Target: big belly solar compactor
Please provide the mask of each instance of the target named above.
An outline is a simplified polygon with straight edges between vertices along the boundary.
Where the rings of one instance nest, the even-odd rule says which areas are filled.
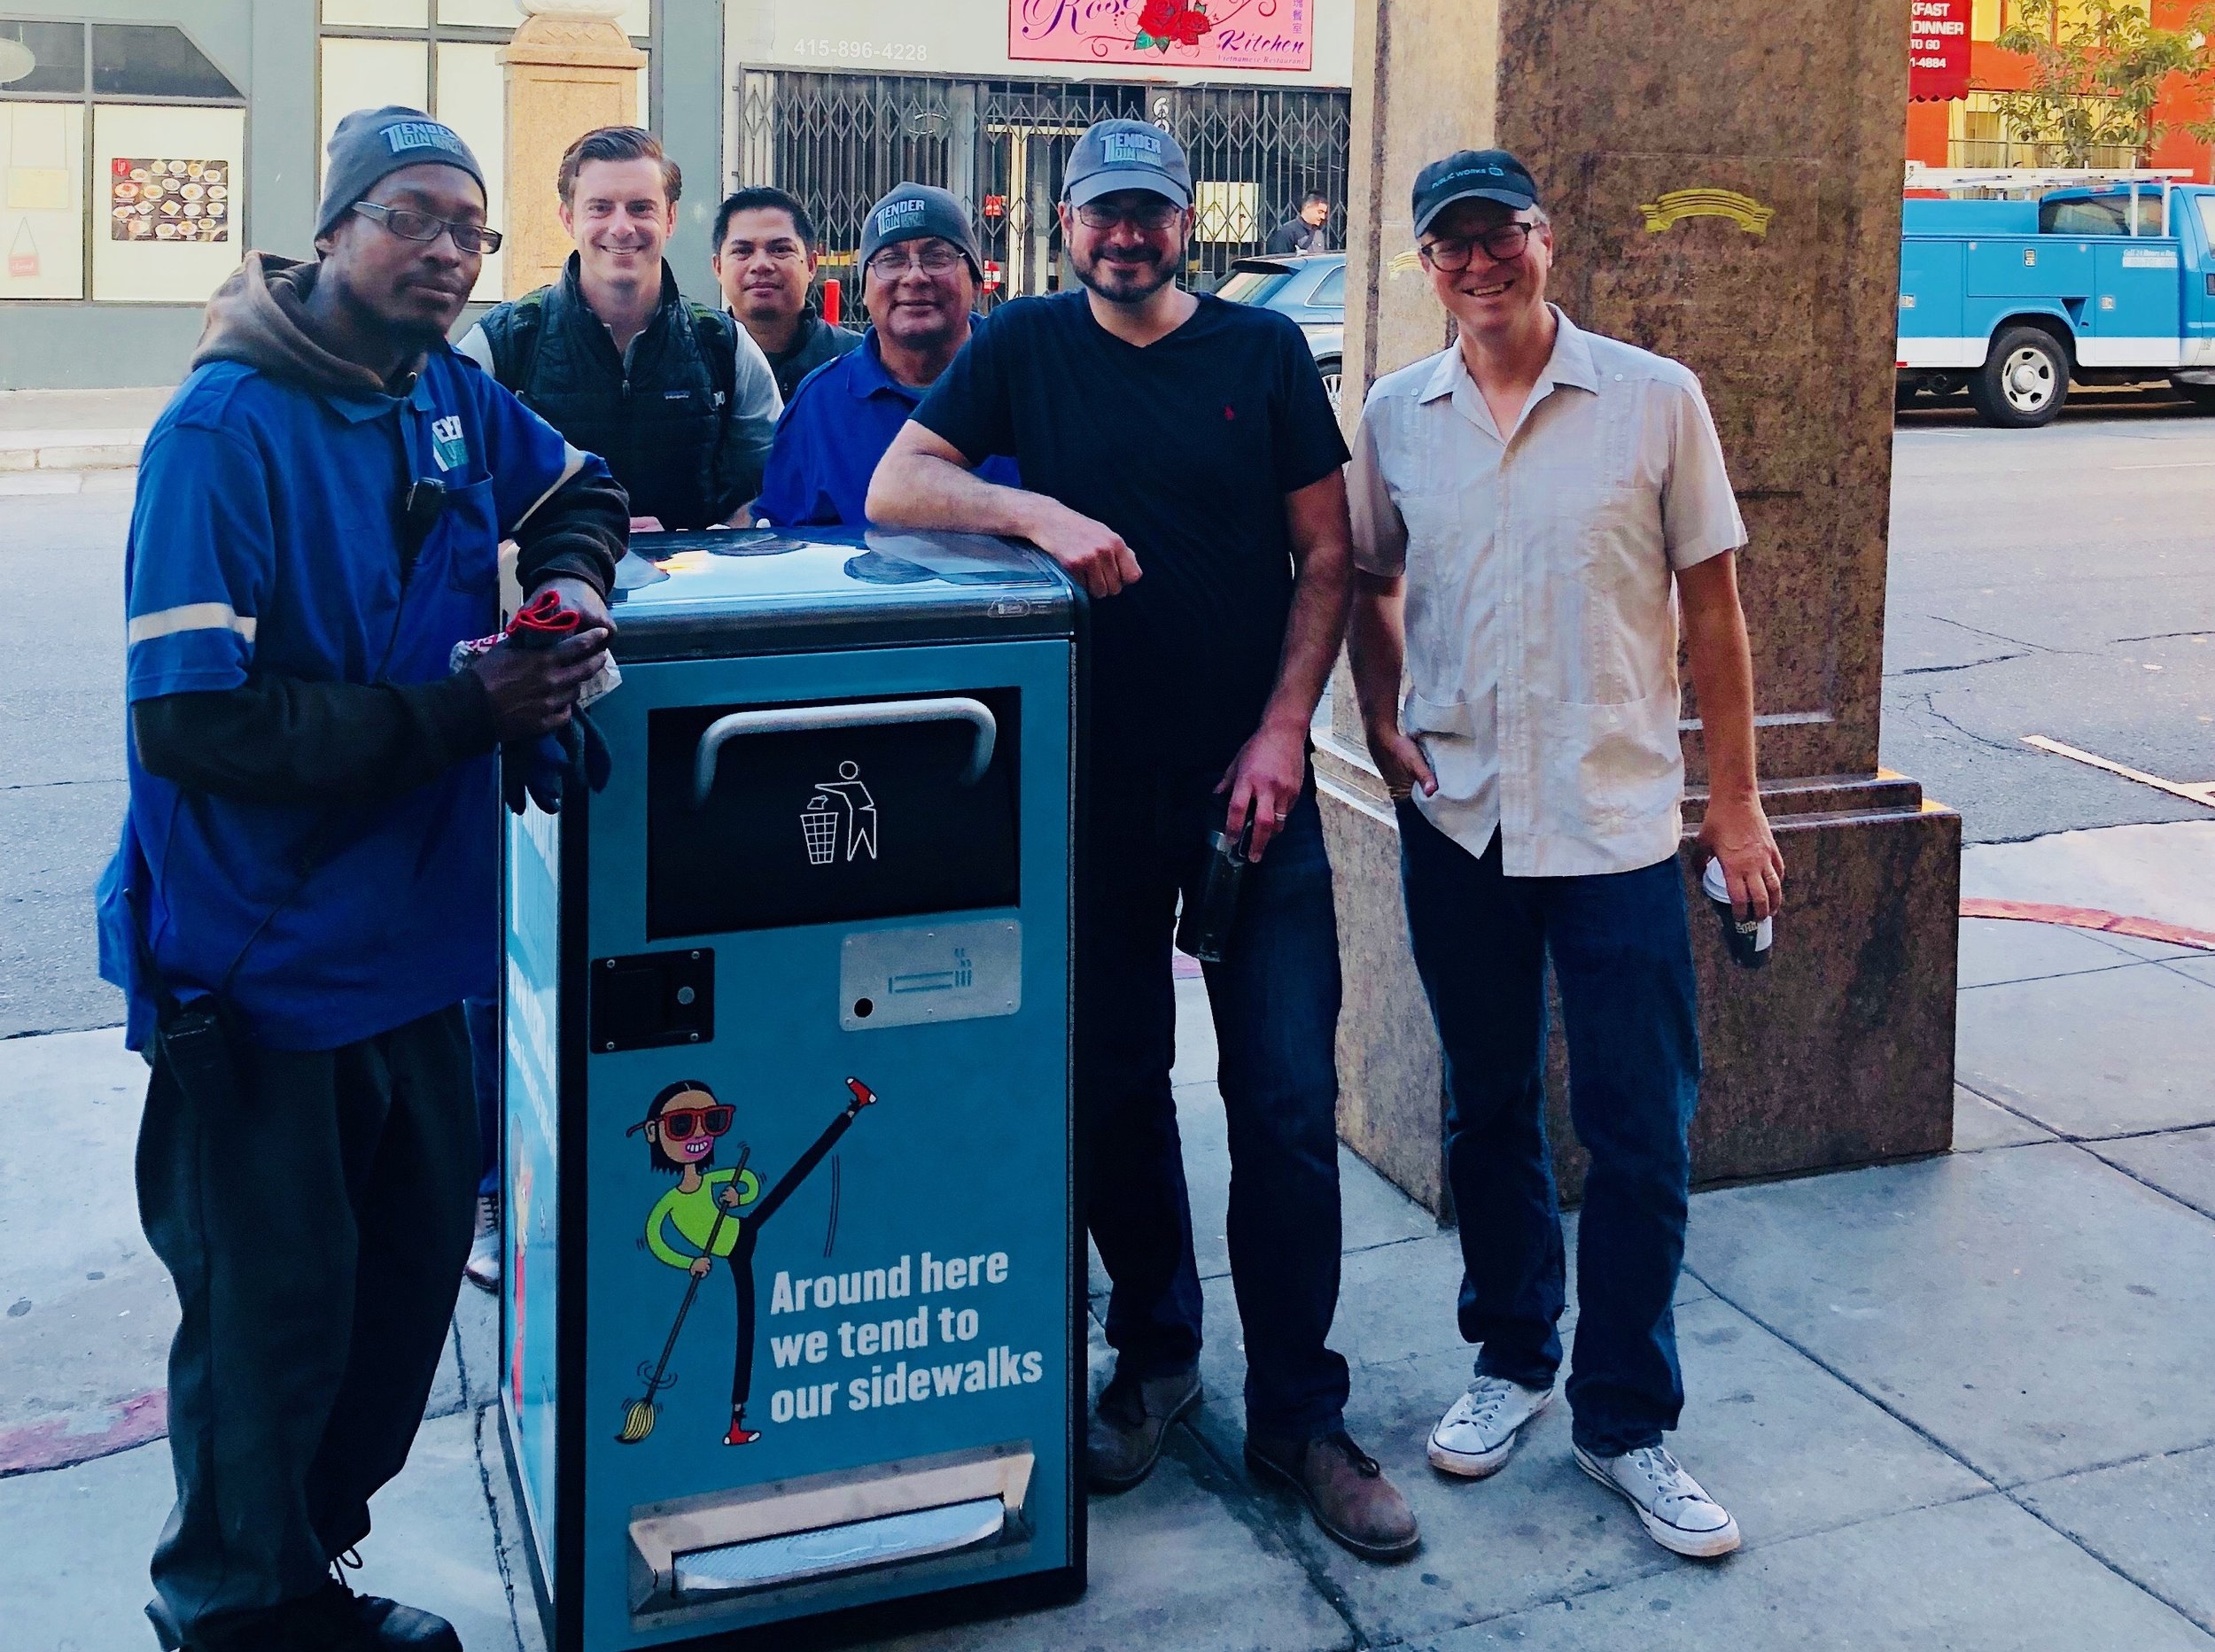
[[[959,1612],[1070,1598],[1084,1586],[1082,1265],[1073,1191],[1070,1033],[1071,849],[1082,596],[1045,556],[989,539],[755,531],[641,536],[623,565],[615,613],[622,685],[591,708],[613,757],[607,788],[507,825],[501,1417],[549,1642],[556,1652],[655,1647],[848,1612],[857,1630],[921,1596]]]

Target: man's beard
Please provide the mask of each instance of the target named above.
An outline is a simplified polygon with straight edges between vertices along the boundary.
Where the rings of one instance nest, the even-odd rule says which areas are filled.
[[[1132,305],[1140,304],[1176,280],[1177,258],[1148,249],[1152,263],[1146,267],[1128,261],[1111,262],[1103,255],[1096,255],[1089,261],[1072,257],[1072,267],[1081,283],[1112,304]]]

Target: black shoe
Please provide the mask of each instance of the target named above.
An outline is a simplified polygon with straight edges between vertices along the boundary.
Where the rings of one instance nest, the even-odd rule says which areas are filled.
[[[345,1582],[345,1570],[358,1570],[361,1563],[358,1552],[349,1547],[332,1561],[332,1578],[322,1594],[335,1617],[344,1617],[350,1638],[333,1643],[352,1652],[464,1652],[457,1634],[448,1622],[434,1614],[382,1597],[355,1594]]]

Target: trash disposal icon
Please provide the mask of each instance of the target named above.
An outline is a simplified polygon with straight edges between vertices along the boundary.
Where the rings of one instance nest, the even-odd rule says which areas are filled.
[[[839,779],[819,781],[799,817],[810,865],[829,865],[837,862],[841,824],[846,827],[843,859],[850,864],[864,852],[872,861],[877,857],[877,810],[872,796],[859,778],[859,764],[850,760],[839,764]]]

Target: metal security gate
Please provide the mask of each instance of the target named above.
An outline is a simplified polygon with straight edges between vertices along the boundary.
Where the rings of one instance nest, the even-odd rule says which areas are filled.
[[[826,273],[851,282],[864,214],[880,195],[903,181],[943,186],[969,204],[993,284],[983,299],[1053,291],[1062,283],[1061,240],[1055,212],[1070,145],[1090,123],[1110,116],[1147,120],[1177,135],[1193,165],[1197,220],[1185,275],[1199,289],[1213,287],[1236,258],[1256,252],[1310,189],[1332,201],[1331,238],[1342,243],[1350,113],[1345,90],[1238,86],[1177,88],[1115,83],[952,80],[934,77],[745,72],[739,88],[738,182],[775,184],[800,198],[819,223]]]

